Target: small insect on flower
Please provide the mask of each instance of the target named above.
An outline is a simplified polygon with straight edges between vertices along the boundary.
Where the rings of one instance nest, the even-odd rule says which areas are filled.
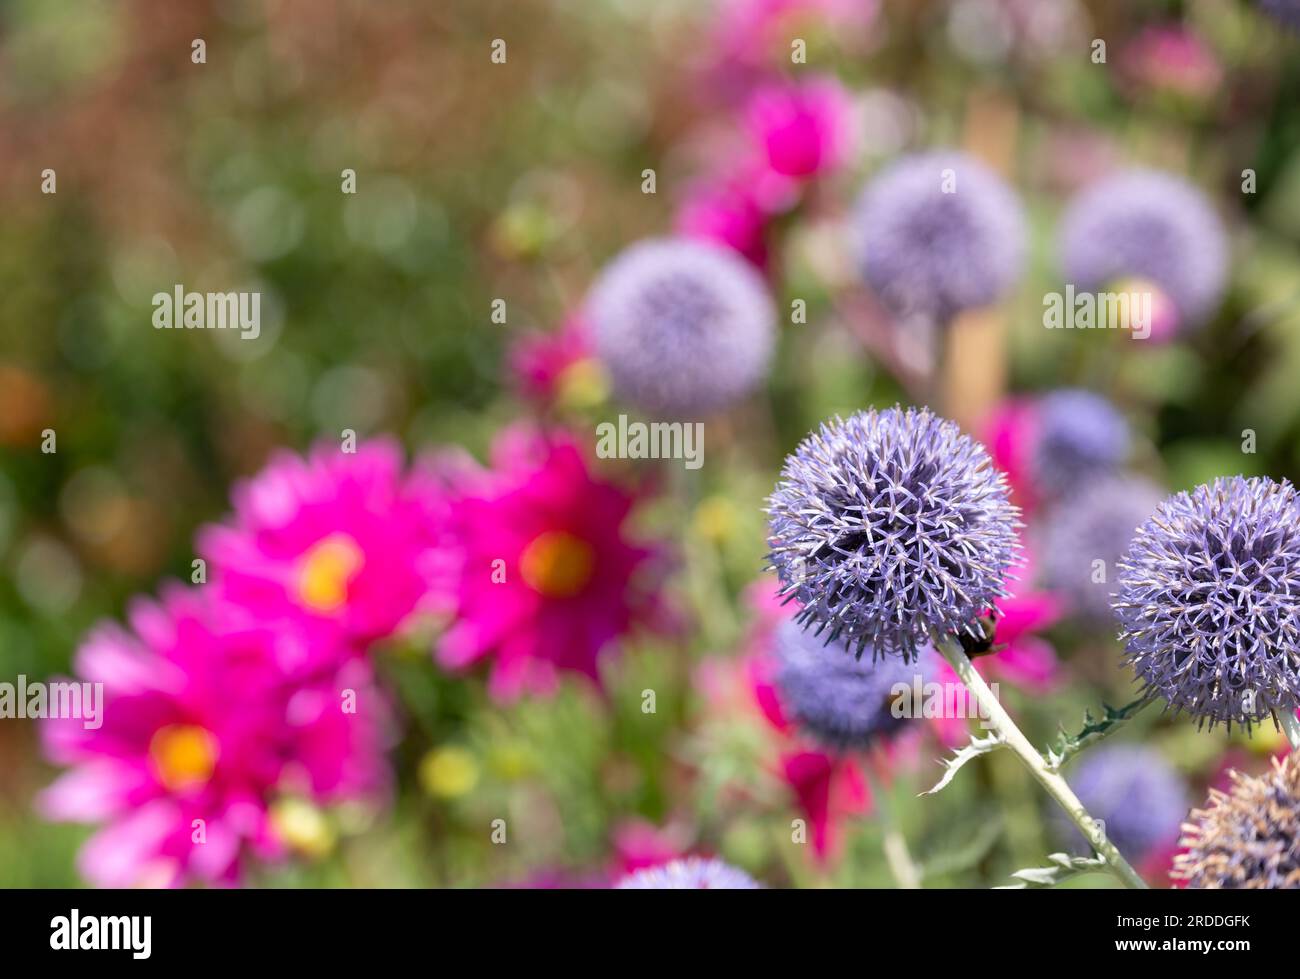
[[[1290,482],[1238,477],[1222,478],[1166,499],[1139,529],[1121,562],[1115,610],[1127,656],[1147,694],[1162,697],[1175,712],[1187,711],[1201,724],[1239,723],[1248,727],[1277,711],[1294,711],[1300,704],[1300,499]]]
[[[1300,889],[1300,811],[1300,758],[1291,753],[1284,760],[1274,759],[1272,770],[1261,777],[1248,777],[1234,771],[1231,775],[1233,782],[1230,794],[1211,788],[1208,808],[1193,810],[1180,843],[1187,851],[1176,856],[1172,878],[1184,881],[1190,889]]]
[[[845,644],[859,656],[870,647],[873,657],[896,655],[912,661],[934,633],[984,638],[978,618],[1006,595],[1003,579],[1016,559],[1017,510],[1009,501],[1006,480],[993,466],[987,452],[952,423],[925,409],[896,408],[861,412],[823,424],[786,459],[781,478],[768,502],[770,563],[781,581],[781,595],[802,605],[796,621]]]
[[[691,857],[684,859],[674,860],[664,865],[642,869],[626,876],[616,884],[616,889],[757,889],[762,886],[744,872],[719,860]]]

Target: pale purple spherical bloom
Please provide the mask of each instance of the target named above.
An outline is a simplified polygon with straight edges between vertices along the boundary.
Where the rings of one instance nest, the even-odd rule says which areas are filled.
[[[1066,281],[1083,290],[1108,290],[1129,279],[1150,280],[1177,306],[1180,322],[1192,325],[1208,316],[1219,302],[1226,282],[1229,252],[1224,226],[1203,193],[1178,175],[1153,170],[1134,169],[1114,174],[1086,188],[1071,202],[1061,223],[1058,248]]]
[[[1110,477],[1085,482],[1074,492],[1058,502],[1045,513],[1035,550],[1043,586],[1065,599],[1076,616],[1093,623],[1108,623],[1111,619],[1111,598],[1115,591],[1118,559],[1125,553],[1137,530],[1151,515],[1166,495],[1158,486],[1141,477]]]
[[[762,276],[732,250],[708,242],[684,238],[644,240],[627,248],[604,269],[593,286],[586,305],[597,355],[607,368],[618,396],[632,405],[656,415],[688,416],[723,409],[753,390],[766,377],[775,339],[775,308]]]
[[[1128,659],[1148,695],[1162,697],[1175,712],[1185,711],[1202,723],[1241,723],[1248,727],[1277,711],[1295,711],[1300,704],[1300,499],[1290,482],[1240,476],[1220,479],[1166,499],[1140,528],[1121,562],[1115,609]]]
[[[1261,11],[1278,21],[1296,30],[1300,30],[1300,0],[1257,0],[1257,5]]]
[[[1032,479],[1037,490],[1048,498],[1063,495],[1082,482],[1114,473],[1125,460],[1129,452],[1130,437],[1128,424],[1114,406],[1103,397],[1081,389],[1059,389],[1042,397],[1036,408],[1032,454],[1030,461]]]
[[[770,562],[780,578],[781,594],[802,606],[795,619],[831,640],[840,640],[859,657],[869,647],[873,658],[898,654],[909,661],[930,643],[931,633],[983,635],[975,620],[1005,594],[1004,576],[1015,560],[1017,516],[1003,475],[994,468],[987,452],[952,423],[923,408],[857,412],[846,420],[835,418],[807,437],[785,461],[781,478],[768,501]]]
[[[977,160],[957,152],[934,152],[904,157],[870,180],[857,205],[854,221],[863,276],[885,305],[900,316],[920,315],[942,321],[965,309],[990,305],[1013,287],[1021,275],[1025,236],[1023,213],[1016,195],[1001,179]]]
[[[797,726],[827,747],[838,750],[864,748],[897,732],[915,712],[905,708],[918,679],[923,685],[935,664],[935,652],[926,649],[914,664],[895,657],[876,662],[870,657],[856,657],[842,642],[827,643],[792,620],[785,620],[774,635],[773,650],[777,665],[774,679],[783,706]]]
[[[1066,776],[1068,782],[1093,817],[1103,821],[1106,838],[1130,859],[1139,861],[1164,847],[1172,847],[1177,841],[1181,825],[1192,805],[1186,782],[1156,750],[1141,745],[1107,744],[1089,751]],[[1081,840],[1072,823],[1059,810],[1053,818],[1062,837]]]
[[[641,869],[626,876],[616,884],[616,889],[757,889],[762,886],[744,872],[719,860],[696,857],[690,857],[671,861],[662,865]]]

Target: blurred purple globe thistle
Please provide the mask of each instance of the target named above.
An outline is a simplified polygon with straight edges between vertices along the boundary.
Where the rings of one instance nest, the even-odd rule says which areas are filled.
[[[1091,623],[1110,623],[1117,560],[1125,553],[1137,530],[1151,515],[1164,498],[1164,492],[1150,481],[1137,477],[1105,477],[1081,483],[1077,490],[1056,503],[1044,516],[1035,553],[1038,557],[1042,584],[1065,599],[1075,614]]]
[[[1241,723],[1248,727],[1275,711],[1294,711],[1300,703],[1300,503],[1290,482],[1239,476],[1216,481],[1166,499],[1139,529],[1121,563],[1115,609],[1129,661],[1148,695],[1160,695],[1176,712],[1186,711],[1202,723]]]
[[[1185,781],[1156,750],[1141,745],[1102,745],[1084,756],[1067,780],[1090,813],[1104,822],[1105,835],[1123,854],[1139,861],[1165,847],[1171,847],[1178,839],[1180,827],[1190,808],[1191,802]],[[1062,838],[1083,840],[1071,823],[1059,809],[1052,817]]]
[[[627,875],[616,884],[617,889],[757,889],[762,886],[744,872],[719,860],[696,857],[672,860],[666,864],[642,869]]]
[[[732,250],[707,242],[684,238],[644,240],[627,248],[603,270],[591,289],[586,305],[597,354],[609,371],[616,393],[628,403],[653,414],[693,415],[723,409],[756,387],[766,375],[775,339],[775,310],[762,276]]]
[[[995,174],[970,156],[953,152],[936,152],[904,157],[870,180],[856,206],[855,218],[864,278],[885,305],[900,316],[919,315],[943,321],[965,309],[984,306],[996,301],[1014,285],[1021,274],[1025,237],[1022,209],[1014,192]]]
[[[1300,30],[1300,0],[1257,0],[1257,5],[1260,10],[1277,21],[1295,30]]]
[[[1060,497],[1084,481],[1111,474],[1125,461],[1129,450],[1130,434],[1127,422],[1108,400],[1089,391],[1066,388],[1048,393],[1040,399],[1035,414],[1033,445],[1030,461],[1031,477],[1036,488],[1046,497]]]
[[[893,657],[878,663],[854,655],[841,643],[826,644],[789,618],[779,626],[772,643],[777,665],[775,680],[783,704],[797,725],[824,745],[835,750],[862,749],[898,731],[907,721],[907,717],[895,715],[896,683],[912,689],[919,675],[923,683],[934,666],[934,653],[926,649],[914,664]]]
[[[1211,788],[1209,807],[1192,812],[1179,845],[1187,849],[1176,857],[1172,878],[1185,881],[1189,889],[1300,889],[1300,758],[1295,752],[1281,760],[1274,758],[1271,771],[1256,778],[1233,771],[1231,794]]]
[[[1136,169],[1116,173],[1086,188],[1071,202],[1062,220],[1058,245],[1065,279],[1083,290],[1109,289],[1123,279],[1150,279],[1176,305],[1181,324],[1196,324],[1214,310],[1225,287],[1229,257],[1226,233],[1219,218],[1201,191],[1179,176],[1159,171]]]
[[[823,424],[786,458],[781,478],[768,501],[770,564],[780,578],[782,595],[801,604],[796,621],[845,644],[859,656],[870,646],[873,657],[897,654],[910,661],[930,642],[931,633],[983,636],[976,619],[1005,594],[1004,575],[1016,558],[1017,509],[1009,502],[1005,477],[995,469],[984,448],[928,409],[869,410]]]

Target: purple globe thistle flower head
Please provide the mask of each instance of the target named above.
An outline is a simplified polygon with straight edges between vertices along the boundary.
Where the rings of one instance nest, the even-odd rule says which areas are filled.
[[[1058,389],[1043,396],[1038,403],[1030,464],[1031,477],[1037,489],[1047,498],[1060,497],[1082,482],[1114,472],[1126,460],[1130,442],[1129,427],[1122,415],[1104,398],[1083,389]]]
[[[919,676],[923,683],[935,666],[935,652],[925,649],[914,664],[895,657],[878,662],[854,655],[840,642],[825,643],[789,618],[777,628],[772,646],[777,664],[775,679],[783,707],[787,709],[796,725],[830,749],[840,751],[865,748],[899,731],[908,721],[894,706],[899,698],[898,684],[911,691]]]
[[[930,644],[932,633],[983,636],[977,618],[1005,595],[1004,576],[1016,559],[1017,509],[1009,502],[1007,485],[982,446],[961,433],[957,425],[921,408],[857,412],[846,420],[835,418],[807,437],[785,461],[780,480],[768,500],[770,563],[781,581],[780,594],[801,604],[795,620],[861,654],[869,647],[874,658],[897,654],[909,661]]]
[[[1119,565],[1118,594],[1113,604],[1129,662],[1148,695],[1161,696],[1175,712],[1187,711],[1201,724],[1240,723],[1247,727],[1276,711],[1295,711],[1300,702],[1300,501],[1290,482],[1238,477],[1222,478],[1166,499],[1139,529]]]
[[[1105,835],[1122,852],[1139,861],[1177,841],[1181,825],[1192,803],[1186,783],[1157,750],[1142,746],[1121,744],[1101,746],[1083,757],[1067,780],[1090,813],[1105,823]],[[1063,813],[1057,811],[1053,817],[1061,837],[1082,841],[1082,837]]]
[[[957,152],[937,152],[905,156],[869,181],[858,202],[855,215],[864,278],[885,305],[899,316],[918,315],[944,322],[962,310],[989,305],[1011,289],[1020,278],[1025,239],[1024,219],[1018,198],[1000,178],[973,158]]]
[[[1086,290],[1105,289],[1126,278],[1146,279],[1158,286],[1177,308],[1179,323],[1190,325],[1203,320],[1217,304],[1225,286],[1229,258],[1227,237],[1220,219],[1201,191],[1180,177],[1160,171],[1137,169],[1114,174],[1085,189],[1071,202],[1062,221],[1058,245],[1064,274],[1069,283]]]
[[[662,865],[641,869],[625,876],[616,885],[616,889],[758,889],[762,886],[744,872],[719,860],[696,857],[682,858]]]
[[[1257,5],[1261,11],[1275,20],[1294,30],[1300,31],[1300,0],[1257,0]]]
[[[627,402],[654,415],[690,415],[718,411],[741,398],[761,382],[767,372],[775,340],[775,310],[764,280],[754,268],[730,249],[696,239],[672,238],[642,241],[627,248],[604,269],[591,289],[586,305],[597,354],[608,370],[616,393]]]
[[[1045,514],[1036,549],[1043,586],[1063,597],[1077,616],[1091,623],[1111,622],[1111,603],[1118,560],[1127,550],[1137,529],[1149,518],[1164,497],[1162,490],[1153,483],[1140,477],[1105,477],[1081,483],[1077,490],[1055,504]]]
[[[1211,788],[1209,806],[1192,811],[1179,845],[1187,849],[1176,857],[1172,877],[1195,889],[1300,889],[1300,795],[1300,757],[1293,753],[1281,760],[1274,758],[1271,771],[1260,777],[1249,777],[1233,770],[1231,794]]]

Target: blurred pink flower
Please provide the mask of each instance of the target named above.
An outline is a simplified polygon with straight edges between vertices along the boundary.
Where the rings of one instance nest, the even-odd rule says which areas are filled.
[[[1037,504],[1031,477],[1031,463],[1037,428],[1037,414],[1034,402],[1030,399],[1010,398],[997,406],[985,424],[982,439],[990,454],[996,467],[1006,474],[1012,493],[1012,499],[1025,515],[1031,513]]]
[[[437,568],[437,526],[442,505],[428,485],[418,488],[403,475],[402,449],[391,439],[376,439],[356,445],[356,452],[344,452],[339,446],[320,443],[307,458],[285,451],[277,452],[261,472],[233,488],[234,514],[228,522],[201,530],[197,549],[213,566],[214,582],[225,599],[248,610],[263,621],[294,617],[337,630],[346,642],[363,645],[394,633],[413,613],[436,603],[431,587]]]
[[[593,362],[593,352],[585,325],[579,317],[574,316],[566,320],[558,331],[538,331],[522,334],[512,344],[508,354],[508,363],[511,376],[516,387],[523,396],[543,407],[548,407],[561,398],[565,384],[575,370]]]
[[[321,802],[375,795],[388,785],[385,755],[387,707],[373,689],[367,664],[358,658],[310,675],[284,668],[307,658],[286,648],[317,641],[290,629],[246,623],[239,609],[208,605],[201,593],[172,587],[158,603],[140,599],[130,608],[131,633],[109,623],[94,630],[78,653],[75,666],[82,681],[103,683],[102,727],[88,730],[80,719],[45,721],[43,735],[49,760],[72,768],[42,793],[37,805],[51,819],[108,824],[86,843],[78,863],[85,878],[100,886],[179,886],[191,882],[237,884],[246,856],[274,859],[286,851],[270,820],[268,807],[281,792]]]
[[[719,242],[735,250],[760,269],[766,268],[769,255],[767,237],[768,216],[753,195],[752,186],[740,181],[718,180],[697,182],[689,190],[677,213],[675,224],[678,231],[688,236]]]
[[[600,686],[599,660],[634,628],[663,618],[658,592],[661,575],[657,550],[630,543],[624,527],[637,496],[593,477],[573,437],[506,431],[494,445],[494,470],[452,501],[449,529],[457,560],[449,588],[456,619],[439,644],[438,657],[444,666],[458,671],[485,657],[494,661],[488,689],[498,699],[512,699],[527,691],[553,691],[561,671],[581,673]]]
[[[771,83],[760,87],[750,100],[746,114],[748,129],[768,166],[778,174],[788,177],[806,179],[825,174],[843,164],[851,151],[855,135],[851,99],[841,84],[830,78],[816,78],[807,81]]]
[[[643,819],[631,819],[619,823],[613,830],[613,843],[615,855],[611,879],[616,880],[637,870],[664,864],[687,855],[689,839],[682,827],[673,825],[662,827]]]
[[[1121,71],[1142,94],[1152,91],[1165,92],[1185,98],[1200,100],[1210,97],[1220,85],[1223,75],[1222,66],[1214,53],[1196,32],[1180,24],[1149,25],[1127,44],[1121,55]]]

